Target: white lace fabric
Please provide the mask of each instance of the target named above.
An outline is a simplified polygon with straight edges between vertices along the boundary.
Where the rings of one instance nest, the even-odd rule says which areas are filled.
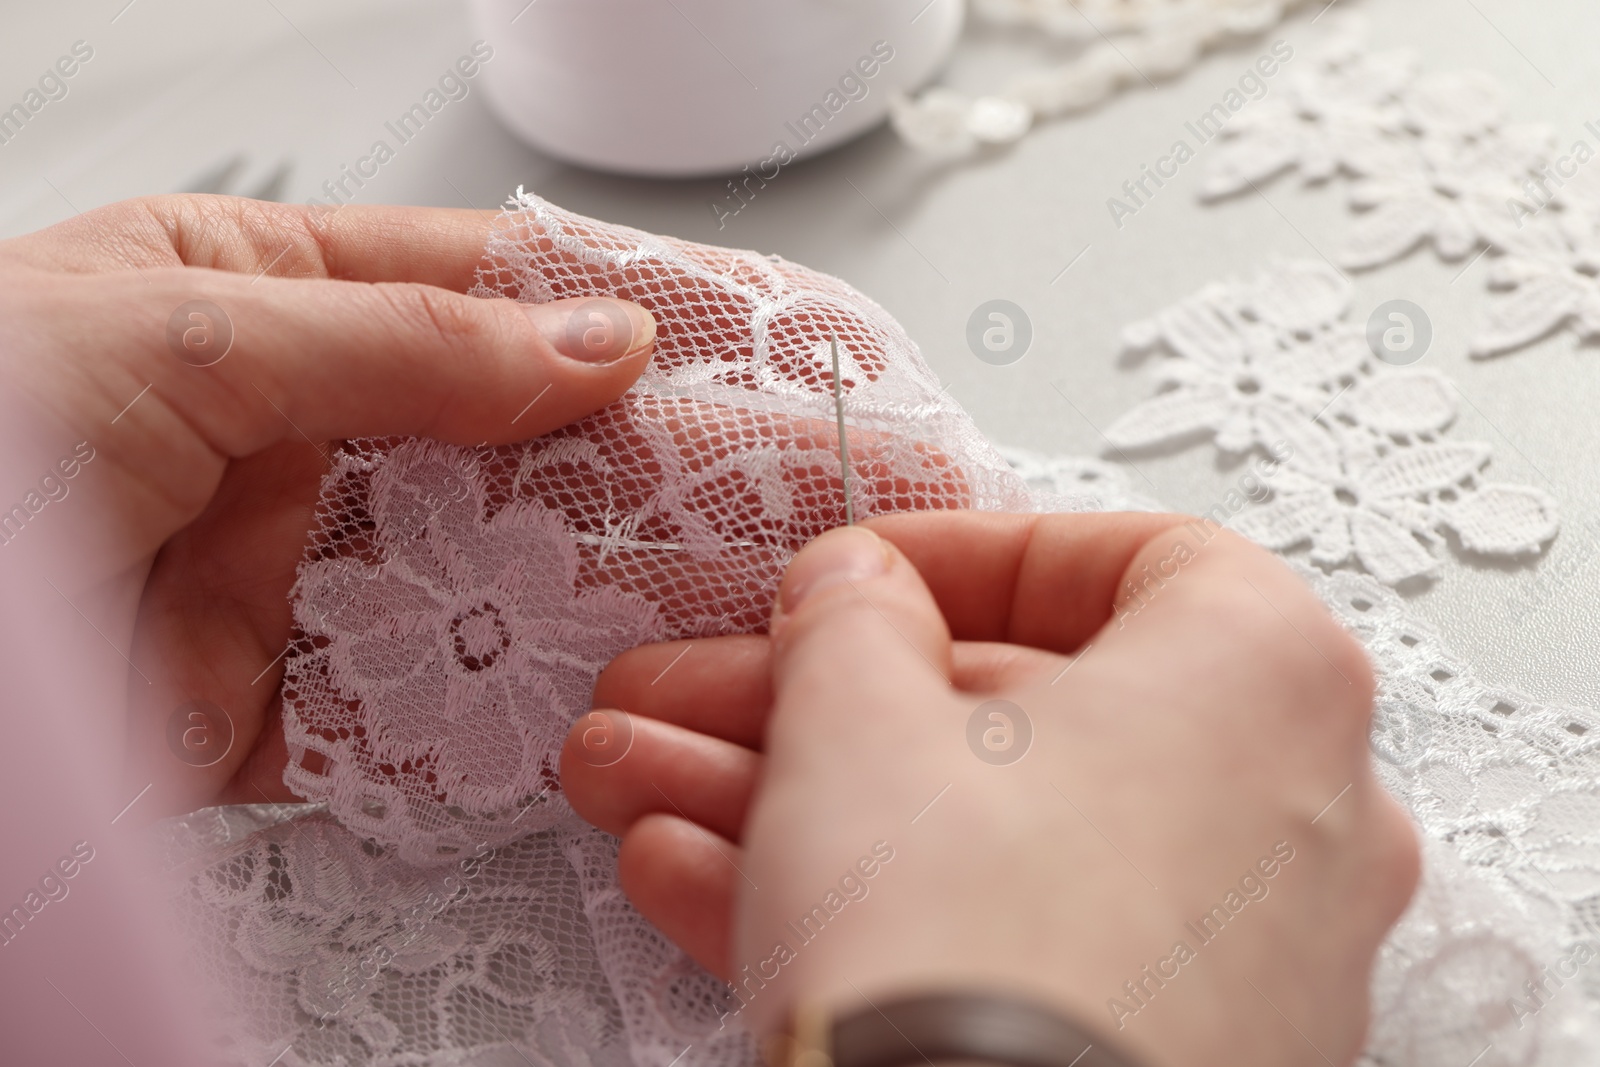
[[[317,805],[210,810],[168,824],[168,844],[199,961],[232,994],[229,1053],[240,1063],[420,1065],[564,1064],[745,1067],[758,1062],[754,1044],[737,1029],[717,1029],[725,990],[634,914],[615,883],[614,840],[567,817],[554,827],[448,865],[417,865],[352,833]],[[1588,709],[1546,705],[1478,679],[1392,591],[1365,574],[1302,569],[1302,574],[1366,647],[1380,676],[1373,742],[1380,777],[1414,816],[1426,842],[1424,886],[1382,950],[1374,980],[1374,1018],[1365,1067],[1459,1067],[1476,1057],[1494,1067],[1582,1067],[1600,1054],[1600,968],[1572,968],[1575,951],[1600,940],[1600,716]],[[1092,509],[1140,508],[1147,502],[1126,496],[1121,471],[1099,463],[1011,452],[1007,455],[1044,504]]]
[[[831,342],[838,339],[855,458],[856,513],[950,506],[1054,511],[1144,508],[1116,463],[994,450],[932,378],[907,336],[881,309],[840,282],[766,256],[700,248],[579,218],[519,194],[490,247],[499,265],[478,290],[528,300],[615,293],[651,306],[662,325],[656,361],[636,392],[581,424],[523,445],[471,450],[418,441],[354,442],[336,452],[296,594],[297,637],[283,687],[291,785],[314,805],[204,811],[167,825],[167,841],[198,963],[229,996],[227,1058],[254,1067],[583,1064],[599,1067],[747,1067],[757,1060],[748,1036],[717,1025],[724,989],[635,914],[616,886],[614,840],[579,823],[560,793],[554,758],[602,663],[638,641],[759,629],[784,561],[811,536],[841,521],[844,490],[833,422]],[[1293,452],[1256,502],[1243,502],[1231,524],[1284,551],[1309,550],[1304,576],[1365,644],[1381,678],[1372,739],[1380,775],[1415,818],[1427,845],[1424,887],[1380,955],[1366,1067],[1579,1067],[1600,1062],[1600,966],[1572,962],[1600,938],[1600,717],[1589,709],[1552,706],[1477,678],[1389,586],[1433,572],[1446,540],[1488,554],[1534,554],[1558,529],[1554,502],[1540,491],[1490,480],[1488,446],[1451,437],[1455,392],[1439,373],[1377,364],[1348,316],[1350,285],[1326,263],[1292,263],[1208,287],[1129,330],[1128,345],[1145,353],[1159,390],[1108,431],[1120,447],[1141,448],[1203,433],[1236,456],[1290,442]],[[1299,166],[1310,180],[1352,180],[1362,210],[1349,261],[1369,266],[1428,242],[1444,257],[1488,251],[1499,286],[1479,351],[1512,349],[1568,322],[1600,332],[1593,278],[1600,204],[1575,180],[1520,228],[1480,214],[1511,178],[1530,133],[1505,127],[1481,78],[1419,75],[1411,59],[1363,50],[1343,36],[1303,73],[1292,108],[1258,110],[1219,144],[1208,189],[1216,196]]]
[[[622,1010],[595,948],[608,934],[605,901],[586,901],[584,876],[605,860],[609,843],[600,834],[577,826],[538,834],[448,867],[409,865],[381,847],[355,837],[317,805],[264,806],[201,811],[167,826],[171,868],[185,880],[180,904],[202,968],[222,981],[234,998],[225,1032],[227,1061],[248,1064],[496,1064],[503,1060],[478,1055],[517,1047],[545,1062],[617,1067],[630,1062],[630,1041]],[[637,953],[668,949],[636,934]],[[715,986],[700,975],[700,997],[709,1003]]]
[[[1280,453],[1285,465],[1263,484],[1263,499],[1225,511],[1218,520],[1280,552],[1308,544],[1312,562],[1331,567],[1355,562],[1387,585],[1437,575],[1437,550],[1450,533],[1466,552],[1512,558],[1538,553],[1560,530],[1556,502],[1541,489],[1492,481],[1483,474],[1493,451],[1487,443],[1453,441],[1443,436],[1458,414],[1457,392],[1445,376],[1435,370],[1389,366],[1374,358],[1363,328],[1346,320],[1352,291],[1348,279],[1320,260],[1279,264],[1252,278],[1215,284],[1124,333],[1130,351],[1156,353],[1154,373],[1161,391],[1109,426],[1106,437],[1119,449],[1135,450],[1209,433],[1218,449],[1231,455]]]
[[[1547,125],[1510,122],[1505,90],[1489,76],[1473,71],[1423,72],[1410,51],[1373,49],[1363,19],[1330,17],[1331,39],[1303,66],[1297,64],[1281,96],[1268,98],[1230,122],[1212,156],[1201,192],[1208,198],[1230,197],[1295,170],[1308,182],[1348,181],[1353,217],[1347,240],[1334,257],[1348,269],[1380,268],[1426,245],[1451,263],[1488,256],[1487,283],[1505,296],[1488,302],[1471,351],[1480,358],[1512,352],[1569,325],[1586,341],[1600,334],[1600,167],[1589,166],[1600,154],[1600,141],[1561,145]]]
[[[1479,679],[1397,595],[1364,574],[1302,571],[1343,622],[1364,642],[1381,680],[1372,736],[1380,779],[1411,813],[1424,838],[1425,870],[1421,891],[1382,949],[1373,989],[1374,1019],[1364,1064],[1446,1065],[1473,1062],[1501,1067],[1578,1067],[1600,1058],[1600,874],[1600,716],[1591,709],[1546,704]]]
[[[971,17],[1014,33],[1041,35],[1077,50],[1070,60],[1020,73],[994,93],[975,95],[935,86],[914,98],[898,98],[890,114],[894,128],[909,145],[945,157],[965,155],[986,144],[1002,144],[1018,140],[1038,121],[1087,110],[1126,88],[1149,86],[1191,68],[1207,51],[1229,42],[1257,35],[1274,25],[1306,0],[973,0]]]

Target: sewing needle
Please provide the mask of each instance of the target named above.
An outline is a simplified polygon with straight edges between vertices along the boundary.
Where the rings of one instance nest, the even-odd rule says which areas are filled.
[[[833,385],[843,483],[846,525],[854,525],[850,479],[851,471],[846,431],[842,385],[837,338],[831,341]]]

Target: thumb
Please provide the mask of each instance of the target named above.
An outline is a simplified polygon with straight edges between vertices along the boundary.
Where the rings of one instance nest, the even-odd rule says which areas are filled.
[[[130,315],[144,319],[143,382],[129,381],[132,393],[144,384],[223,454],[242,457],[283,439],[321,440],[400,434],[433,437],[461,444],[500,443],[538,436],[604,407],[626,391],[650,361],[656,326],[649,312],[636,304],[605,298],[577,298],[538,304],[475,297],[415,283],[377,284],[317,279],[260,278],[192,269],[155,275],[156,294],[134,293]],[[123,423],[155,416],[140,404]]]
[[[828,531],[795,556],[781,584],[771,630],[775,711],[769,734],[769,752],[781,753],[786,746],[777,736],[796,726],[808,737],[835,741],[846,732],[855,737],[863,727],[860,718],[894,719],[898,709],[927,711],[926,699],[948,690],[951,673],[951,634],[924,579],[898,549],[866,528],[851,526]]]

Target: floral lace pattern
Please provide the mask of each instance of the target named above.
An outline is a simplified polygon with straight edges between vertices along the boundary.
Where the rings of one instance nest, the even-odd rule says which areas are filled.
[[[1302,574],[1368,649],[1379,679],[1372,743],[1381,781],[1411,813],[1424,839],[1424,881],[1418,895],[1384,945],[1374,977],[1374,1016],[1363,1066],[1446,1067],[1474,1062],[1502,1067],[1581,1067],[1600,1058],[1600,981],[1593,967],[1600,928],[1600,719],[1594,709],[1549,705],[1479,679],[1400,598],[1365,574],[1302,569]]]
[[[1435,371],[1391,367],[1374,359],[1363,330],[1345,319],[1352,293],[1349,281],[1321,261],[1285,263],[1252,279],[1213,285],[1125,332],[1126,345],[1136,352],[1158,352],[1154,372],[1162,391],[1118,419],[1106,432],[1114,447],[1132,450],[1209,434],[1224,453],[1269,452],[1286,461],[1270,482],[1270,498],[1222,520],[1244,534],[1280,552],[1309,542],[1311,560],[1330,567],[1355,562],[1388,585],[1436,573],[1436,549],[1447,530],[1470,552],[1505,556],[1536,552],[1558,532],[1556,504],[1540,489],[1486,481],[1482,473],[1492,454],[1488,444],[1451,442],[1441,438],[1457,415],[1454,388]]]
[[[650,601],[612,587],[577,589],[578,550],[558,515],[525,501],[512,501],[488,515],[487,484],[474,454],[430,442],[406,441],[388,452],[383,463],[347,451],[332,477],[339,486],[367,474],[372,562],[357,555],[334,554],[308,561],[300,570],[298,619],[304,634],[292,681],[285,686],[286,707],[294,707],[297,759],[287,769],[285,782],[301,796],[319,796],[329,789],[329,763],[348,769],[334,784],[335,808],[347,826],[361,834],[388,837],[414,860],[422,848],[450,856],[469,846],[462,834],[495,844],[543,827],[551,806],[539,803],[555,782],[559,746],[565,727],[588,700],[594,677],[609,659],[661,631]],[[352,725],[347,704],[354,699],[374,713]],[[455,811],[447,821],[435,809],[443,798]]]
[[[735,1067],[755,1059],[748,1034],[718,1025],[723,989],[632,911],[616,884],[614,840],[579,823],[559,790],[558,752],[605,662],[641,641],[760,630],[777,581],[794,550],[844,519],[832,347],[852,435],[850,491],[856,515],[946,507],[1027,510],[1030,491],[932,377],[906,333],[880,308],[841,282],[769,256],[694,246],[584,219],[519,193],[497,227],[477,293],[534,301],[615,293],[650,307],[658,322],[655,357],[640,383],[617,403],[573,425],[517,446],[465,448],[414,440],[352,441],[335,451],[295,590],[296,639],[286,663],[282,708],[292,789],[313,802],[290,821],[255,827],[226,812],[174,830],[193,850],[177,868],[206,963],[221,987],[238,991],[248,1017],[233,1028],[241,1062],[406,1067],[423,1063],[502,1067],[508,1055],[610,1067],[628,1057],[640,1067]]]
[[[244,1003],[220,1006],[229,1022],[219,1035],[230,1061],[245,1064],[417,1064],[492,1067],[532,1055],[536,1062],[611,1067],[651,1061],[647,1051],[663,1052],[664,1065],[691,1040],[702,1046],[698,1062],[731,1066],[752,1060],[748,1036],[732,1029],[716,1034],[719,983],[684,968],[681,954],[633,916],[616,892],[596,892],[592,883],[614,860],[615,841],[576,820],[464,858],[449,867],[412,865],[380,846],[355,838],[318,804],[201,810],[162,828],[169,865],[183,887],[178,903],[200,950],[196,962],[219,989],[244,994]],[[679,971],[674,995],[618,997],[635,974],[672,974]],[[621,939],[628,948],[622,973],[608,973],[596,948]],[[661,1035],[662,1048],[650,1051],[649,1033]]]
[[[474,853],[448,867],[411,865],[395,853],[351,834],[317,805],[203,810],[163,827],[184,923],[199,943],[199,965],[236,999],[226,1010],[229,1061],[246,1064],[495,1067],[524,1062],[592,1065],[746,1067],[759,1061],[749,1036],[717,1025],[725,990],[634,914],[615,883],[615,841],[570,819],[506,846]],[[1374,1015],[1363,1067],[1459,1067],[1474,1060],[1497,1067],[1586,1067],[1600,1052],[1600,981],[1589,967],[1600,930],[1600,715],[1590,709],[1548,705],[1480,680],[1395,593],[1364,574],[1303,568],[1302,575],[1367,648],[1379,675],[1372,744],[1382,782],[1410,811],[1424,837],[1425,875],[1418,896],[1384,944],[1374,976]],[[1038,491],[1042,510],[1066,499],[1122,510],[1142,503],[1119,495],[1118,472],[1095,461],[1011,453],[1013,461]]]
[[[616,293],[650,306],[659,320],[656,355],[640,384],[618,403],[565,429],[513,447],[471,449],[420,441],[356,442],[338,451],[324,486],[311,556],[301,567],[295,593],[300,638],[285,664],[284,720],[291,758],[285,781],[300,796],[322,803],[345,825],[416,863],[447,863],[480,846],[497,847],[559,822],[569,811],[558,785],[557,758],[567,726],[588,708],[595,676],[613,656],[644,641],[759,629],[784,563],[806,541],[842,520],[843,491],[832,390],[831,345],[837,340],[848,417],[858,430],[851,489],[857,515],[910,508],[1027,505],[1027,490],[926,369],[909,338],[880,308],[838,281],[766,256],[689,246],[568,215],[531,196],[517,200],[490,244],[495,266],[478,291],[532,300]]]
[[[1509,123],[1505,93],[1496,81],[1476,72],[1420,72],[1410,52],[1371,50],[1361,19],[1342,19],[1332,42],[1293,74],[1282,97],[1267,99],[1226,126],[1201,189],[1209,199],[1233,195],[1294,169],[1308,182],[1350,180],[1354,225],[1337,258],[1350,269],[1378,268],[1428,244],[1447,262],[1489,255],[1488,284],[1504,296],[1490,303],[1471,348],[1474,355],[1488,357],[1520,349],[1568,325],[1585,341],[1600,337],[1600,170],[1589,165],[1600,153],[1600,141],[1579,140],[1564,151],[1547,125]]]
[[[1230,40],[1260,34],[1305,0],[974,0],[972,16],[998,27],[1042,33],[1063,44],[1080,47],[1075,57],[1064,64],[1019,75],[998,93],[975,97],[943,87],[931,88],[917,97],[897,99],[891,113],[892,125],[906,142],[925,151],[958,156],[985,144],[1005,143],[1021,138],[1037,120],[1089,109],[1126,87],[1149,84],[1191,68],[1205,52]]]

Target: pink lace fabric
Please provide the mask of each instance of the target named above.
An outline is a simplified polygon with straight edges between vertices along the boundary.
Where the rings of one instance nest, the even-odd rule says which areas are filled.
[[[857,515],[933,507],[1029,508],[1025,487],[928,371],[908,336],[882,309],[843,283],[773,257],[690,245],[576,217],[520,191],[488,247],[493,264],[474,292],[532,301],[607,294],[633,299],[654,311],[659,331],[654,363],[627,398],[568,428],[524,444],[476,450],[421,441],[355,442],[339,452],[324,487],[313,551],[299,573],[296,620],[304,632],[283,681],[290,788],[327,808],[342,824],[416,864],[443,863],[559,824],[568,812],[557,781],[557,756],[566,727],[588,707],[594,677],[609,658],[644,641],[756,630],[764,625],[774,584],[793,551],[843,518],[844,489],[835,419],[831,351],[837,341],[847,416],[854,441],[852,492]]]

